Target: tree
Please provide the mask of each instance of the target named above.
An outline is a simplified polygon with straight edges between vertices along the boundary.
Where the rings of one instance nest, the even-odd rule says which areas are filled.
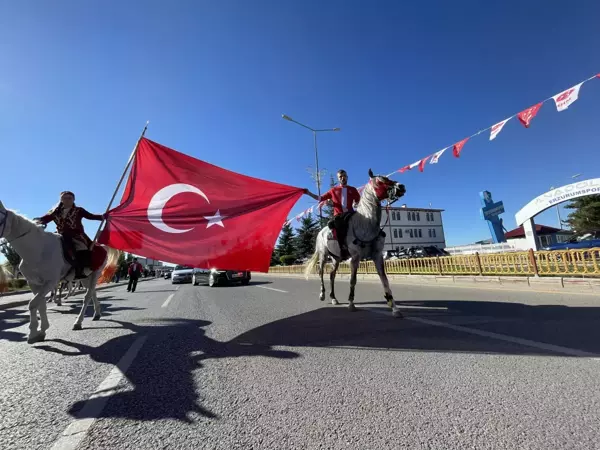
[[[571,228],[571,229],[577,233],[582,233],[600,230],[600,195],[590,195],[572,200],[565,208],[575,210],[570,213],[565,221]]]
[[[12,270],[14,276],[21,261],[21,257],[11,245],[7,241],[3,241],[5,242],[0,243],[0,250],[6,259],[8,264]]]
[[[301,225],[297,232],[297,235],[295,239],[296,254],[297,258],[307,258],[311,256],[315,249],[316,238],[320,229],[319,227],[318,220],[315,220],[309,212],[308,216],[302,218]]]
[[[285,264],[282,258],[291,256],[295,257],[296,252],[294,239],[295,241],[294,231],[290,223],[286,223],[282,229],[279,240],[276,250],[277,256],[281,262]],[[286,260],[290,260],[287,257]]]

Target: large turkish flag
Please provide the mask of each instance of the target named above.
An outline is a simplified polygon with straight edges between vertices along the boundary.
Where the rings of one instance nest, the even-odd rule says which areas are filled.
[[[122,200],[120,205],[109,212],[107,224],[98,241],[113,248],[164,261],[206,269],[247,270],[265,272],[269,269],[271,253],[289,211],[303,193],[302,189],[266,181],[235,173],[204,162],[143,138],[140,142]]]

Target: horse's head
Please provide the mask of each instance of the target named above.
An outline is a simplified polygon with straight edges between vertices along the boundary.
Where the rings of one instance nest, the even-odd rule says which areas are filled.
[[[375,194],[380,201],[387,199],[391,202],[393,202],[397,200],[405,194],[406,190],[404,185],[389,179],[388,177],[380,175],[374,175],[371,169],[369,169],[370,184],[373,188]]]

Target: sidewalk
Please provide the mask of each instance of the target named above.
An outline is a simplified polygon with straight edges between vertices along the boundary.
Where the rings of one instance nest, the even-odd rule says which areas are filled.
[[[10,293],[8,295],[4,294],[0,294],[0,310],[27,305],[33,297],[32,291],[25,291],[25,292],[16,294]],[[115,287],[127,285],[128,284],[128,280],[117,283],[102,284],[95,289],[98,291]],[[142,278],[137,283],[158,279],[160,278]],[[75,295],[76,295],[82,291],[75,291]],[[62,295],[66,295],[65,290]]]

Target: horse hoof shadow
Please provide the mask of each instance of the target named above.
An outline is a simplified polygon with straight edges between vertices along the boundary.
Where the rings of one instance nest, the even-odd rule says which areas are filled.
[[[40,333],[35,336],[31,337],[28,338],[27,342],[28,344],[32,344],[44,341],[46,336],[45,333]]]
[[[82,325],[77,323],[73,325],[72,330],[77,331],[82,330]]]

